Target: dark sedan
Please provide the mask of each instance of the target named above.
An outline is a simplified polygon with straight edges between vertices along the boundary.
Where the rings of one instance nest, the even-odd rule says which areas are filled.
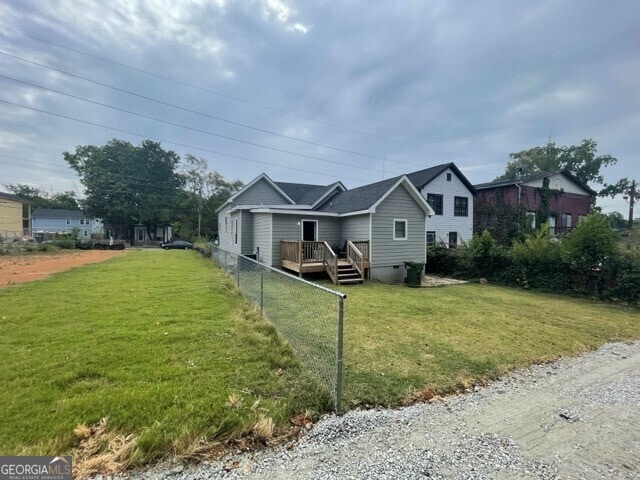
[[[189,250],[193,249],[193,245],[190,242],[182,240],[174,240],[176,241],[161,243],[160,247],[166,250],[173,249],[180,249]]]

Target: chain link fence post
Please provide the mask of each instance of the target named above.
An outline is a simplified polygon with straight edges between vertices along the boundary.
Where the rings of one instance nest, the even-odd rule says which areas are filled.
[[[336,390],[336,414],[341,415],[342,384],[343,368],[343,328],[344,306],[344,297],[340,296],[338,298],[338,315],[337,348],[337,367]]]
[[[318,381],[318,385],[332,402],[336,413],[342,413],[343,371],[343,332],[344,300],[347,296],[342,293],[308,281],[259,262],[252,258],[224,250],[212,244],[212,256],[237,286],[245,297],[252,302],[264,318],[274,325],[279,334],[289,345],[295,353],[303,368]],[[337,306],[334,300],[338,297]]]
[[[263,314],[264,308],[264,270],[261,270],[260,275],[260,310],[261,314]]]

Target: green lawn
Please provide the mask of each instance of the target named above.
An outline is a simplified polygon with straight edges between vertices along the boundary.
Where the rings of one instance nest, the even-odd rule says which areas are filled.
[[[345,371],[344,398],[346,407],[362,404],[395,405],[408,400],[421,391],[450,392],[476,381],[485,381],[513,368],[551,359],[563,355],[572,355],[595,348],[608,341],[640,339],[640,310],[562,296],[536,293],[490,285],[469,284],[438,288],[408,288],[402,285],[389,285],[370,282],[363,286],[359,285],[340,288],[348,297],[345,304]]]
[[[66,271],[45,280],[0,289],[0,426],[0,454],[58,454],[71,452],[88,429],[72,430],[79,425],[94,425],[107,416],[107,440],[117,434],[134,435],[135,445],[127,455],[131,465],[169,454],[187,455],[205,441],[227,440],[249,434],[258,422],[269,429],[269,417],[277,427],[285,427],[292,415],[308,410],[323,411],[330,407],[330,399],[301,370],[298,362],[270,325],[259,319],[225,274],[193,251],[137,251],[102,263]]]
[[[0,454],[68,454],[81,442],[81,452],[105,453],[110,442],[123,448],[124,464],[137,464],[164,456],[193,454],[203,442],[223,441],[253,434],[267,436],[271,419],[277,427],[287,427],[290,417],[309,411],[318,413],[331,407],[329,395],[305,374],[288,346],[281,341],[272,326],[261,320],[221,270],[195,252],[134,251],[123,257],[57,274],[45,280],[0,289]],[[512,368],[594,348],[607,341],[640,339],[640,310],[489,285],[470,284],[443,288],[417,289],[372,282],[340,289],[349,296],[345,302],[344,407],[363,405],[399,405],[424,392],[446,393],[478,381],[489,380]],[[90,443],[92,430],[75,427],[95,425],[107,417],[105,439]],[[278,294],[271,292],[266,303],[277,301]]]

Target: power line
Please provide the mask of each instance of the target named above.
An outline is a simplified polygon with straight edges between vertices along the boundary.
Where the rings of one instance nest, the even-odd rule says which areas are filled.
[[[311,171],[294,167],[281,165],[263,161],[256,160],[250,158],[204,148],[150,136],[137,133],[89,121],[76,118],[61,114],[40,109],[0,99],[0,103],[4,103],[10,105],[66,119],[123,133],[146,139],[150,139],[169,144],[191,149],[198,150],[214,154],[251,162],[262,164],[285,169],[292,170],[338,179],[345,179],[354,181],[360,183],[367,183],[359,179],[346,177]]]
[[[60,48],[122,67],[167,81],[219,96],[231,100],[243,103],[305,120],[359,134],[392,142],[431,150],[452,155],[465,156],[456,153],[434,148],[424,145],[388,137],[317,119],[278,108],[233,96],[192,84],[123,63],[66,46],[4,27],[0,26],[0,29]]]
[[[382,161],[383,157],[378,156],[341,148],[297,138],[246,124],[226,119],[202,112],[177,105],[123,89],[111,85],[58,69],[2,51],[0,51],[0,54],[59,73],[88,82],[142,99],[180,110],[237,126],[272,135],[290,140],[296,141],[314,146],[369,158],[380,159]]]
[[[379,172],[379,169],[330,160],[314,156],[273,147],[228,136],[209,131],[203,130],[151,116],[117,107],[89,99],[39,85],[12,77],[0,74],[0,78],[6,79],[65,96],[96,105],[154,121],[217,137],[249,145],[311,159],[334,164]],[[388,172],[391,173],[400,174],[400,172]]]

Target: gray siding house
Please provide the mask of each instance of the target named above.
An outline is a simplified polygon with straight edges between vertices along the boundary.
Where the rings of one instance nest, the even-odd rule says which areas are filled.
[[[293,271],[301,275],[308,272],[327,272],[335,284],[360,282],[366,277],[386,281],[402,281],[405,275],[404,261],[424,261],[426,241],[425,220],[433,211],[424,198],[409,179],[404,175],[349,190],[340,182],[327,185],[317,185],[274,182],[265,174],[261,174],[225,202],[218,210],[218,225],[220,248],[242,255],[255,255],[259,261],[268,265]]]

